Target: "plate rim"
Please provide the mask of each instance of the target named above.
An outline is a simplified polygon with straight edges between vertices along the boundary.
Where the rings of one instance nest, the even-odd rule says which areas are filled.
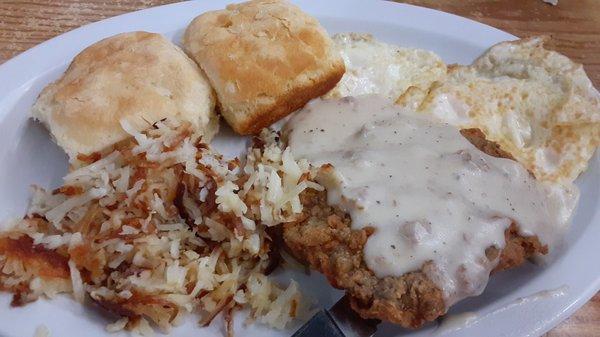
[[[52,52],[52,48],[58,48],[68,42],[80,38],[84,41],[92,39],[92,43],[98,40],[95,36],[100,35],[109,36],[114,34],[114,30],[123,24],[125,20],[139,21],[170,11],[177,12],[187,7],[192,8],[198,7],[204,9],[194,11],[195,15],[210,9],[224,8],[224,4],[238,1],[222,0],[210,1],[210,4],[200,0],[163,5],[126,13],[84,25],[45,41],[23,52],[0,65],[0,78],[14,78],[14,80],[0,82],[0,89],[8,96],[17,91],[24,92],[28,91],[33,81],[44,73],[68,63],[75,54],[83,48],[71,46],[60,52]],[[422,14],[432,19],[461,24],[447,31],[448,35],[463,38],[456,33],[461,29],[470,30],[478,28],[482,30],[468,37],[468,41],[478,45],[483,40],[497,39],[495,43],[506,40],[516,39],[516,36],[489,25],[450,13],[423,7],[389,1],[371,0],[367,1],[361,0],[314,2],[307,0],[293,1],[299,3],[301,7],[309,13],[317,7],[321,7],[320,11],[326,10],[329,5],[343,3],[348,7],[354,6],[359,9],[374,6],[388,7],[390,12],[405,11],[416,13],[415,18]],[[548,331],[567,318],[591,299],[600,289],[600,274],[594,282],[577,295],[575,299],[559,313],[543,324],[540,328],[529,332],[536,334],[542,334]],[[0,109],[0,124],[7,117],[11,109]],[[49,54],[55,54],[51,60],[45,59],[38,63],[36,58]],[[344,15],[344,11],[340,11],[335,15],[330,16],[354,20]],[[590,225],[595,225],[594,220],[598,215],[593,213]],[[387,19],[387,15],[383,15],[382,22]],[[180,23],[179,27],[185,27],[186,23]],[[146,24],[138,21],[136,26]],[[0,98],[1,107],[5,98]],[[598,152],[593,159],[598,160]],[[62,62],[56,62],[57,59],[63,59]],[[484,46],[491,47],[489,42]],[[41,67],[46,70],[38,71]],[[28,67],[28,63],[34,66]],[[79,41],[76,45],[83,43]]]

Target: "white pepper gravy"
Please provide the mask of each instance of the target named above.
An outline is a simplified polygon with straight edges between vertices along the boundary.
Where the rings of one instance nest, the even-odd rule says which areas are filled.
[[[422,269],[443,292],[447,307],[463,298],[481,293],[497,260],[489,260],[485,253],[488,247],[504,248],[505,243],[504,232],[514,220],[523,235],[537,235],[541,242],[552,248],[565,231],[578,196],[577,191],[544,184],[535,180],[524,167],[512,160],[493,157],[479,150],[460,134],[458,129],[395,105],[382,97],[370,95],[332,100],[314,100],[290,119],[283,131],[294,156],[307,159],[315,165],[333,164],[335,174],[319,176],[318,181],[328,189],[328,203],[339,206],[351,216],[353,228],[373,227],[375,231],[368,239],[364,249],[364,259],[367,265],[378,277],[397,276]]]

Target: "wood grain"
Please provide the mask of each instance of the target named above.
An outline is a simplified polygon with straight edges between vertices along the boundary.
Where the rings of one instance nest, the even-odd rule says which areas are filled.
[[[544,34],[553,36],[550,47],[583,64],[590,77],[596,86],[600,86],[600,25],[600,0],[560,0],[558,6],[552,6],[539,0],[409,0],[404,2],[453,13],[479,21],[509,32],[520,37]],[[83,25],[109,17],[136,10],[176,2],[172,0],[119,0],[115,1],[95,0],[69,0],[65,1],[45,0],[28,0],[14,1],[0,0],[0,63],[48,39]],[[597,294],[591,301],[570,318],[544,336],[548,337],[600,337],[600,294]]]
[[[548,47],[564,54],[583,65],[596,87],[600,87],[600,33],[600,0],[559,0],[558,6],[553,6],[538,0],[472,0],[454,1],[424,0],[409,0],[404,2],[440,10],[473,19],[511,33],[519,37],[526,37],[538,35],[550,35],[552,39]]]

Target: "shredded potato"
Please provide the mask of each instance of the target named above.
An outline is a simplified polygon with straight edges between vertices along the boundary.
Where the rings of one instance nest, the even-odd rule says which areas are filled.
[[[164,121],[143,133],[138,133],[126,123],[121,124],[133,136],[102,153],[79,157],[64,179],[64,185],[51,192],[35,186],[29,209],[25,217],[0,234],[0,289],[14,293],[13,305],[21,305],[43,296],[51,297],[58,293],[68,293],[81,303],[85,297],[122,318],[106,327],[107,331],[134,330],[143,335],[151,334],[153,325],[167,332],[183,315],[199,308],[201,324],[208,325],[217,314],[225,312],[227,334],[232,334],[232,309],[245,306],[251,310],[251,319],[281,329],[296,316],[300,295],[295,281],[286,289],[279,288],[263,274],[270,264],[269,253],[274,247],[265,231],[267,227],[294,220],[302,213],[298,195],[306,188],[323,189],[311,180],[312,174],[307,162],[294,160],[289,152],[278,145],[276,133],[266,131],[250,150],[243,166],[238,159],[226,160],[201,142],[201,138],[191,132],[188,125],[174,125]]]

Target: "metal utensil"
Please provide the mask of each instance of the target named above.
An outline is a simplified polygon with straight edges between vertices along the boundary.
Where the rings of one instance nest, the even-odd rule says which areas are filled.
[[[376,331],[376,327],[379,322],[378,320],[367,320],[362,318],[355,312],[351,308],[347,297],[343,296],[330,310],[323,309],[316,314],[306,323],[293,334],[292,337],[372,337]]]

